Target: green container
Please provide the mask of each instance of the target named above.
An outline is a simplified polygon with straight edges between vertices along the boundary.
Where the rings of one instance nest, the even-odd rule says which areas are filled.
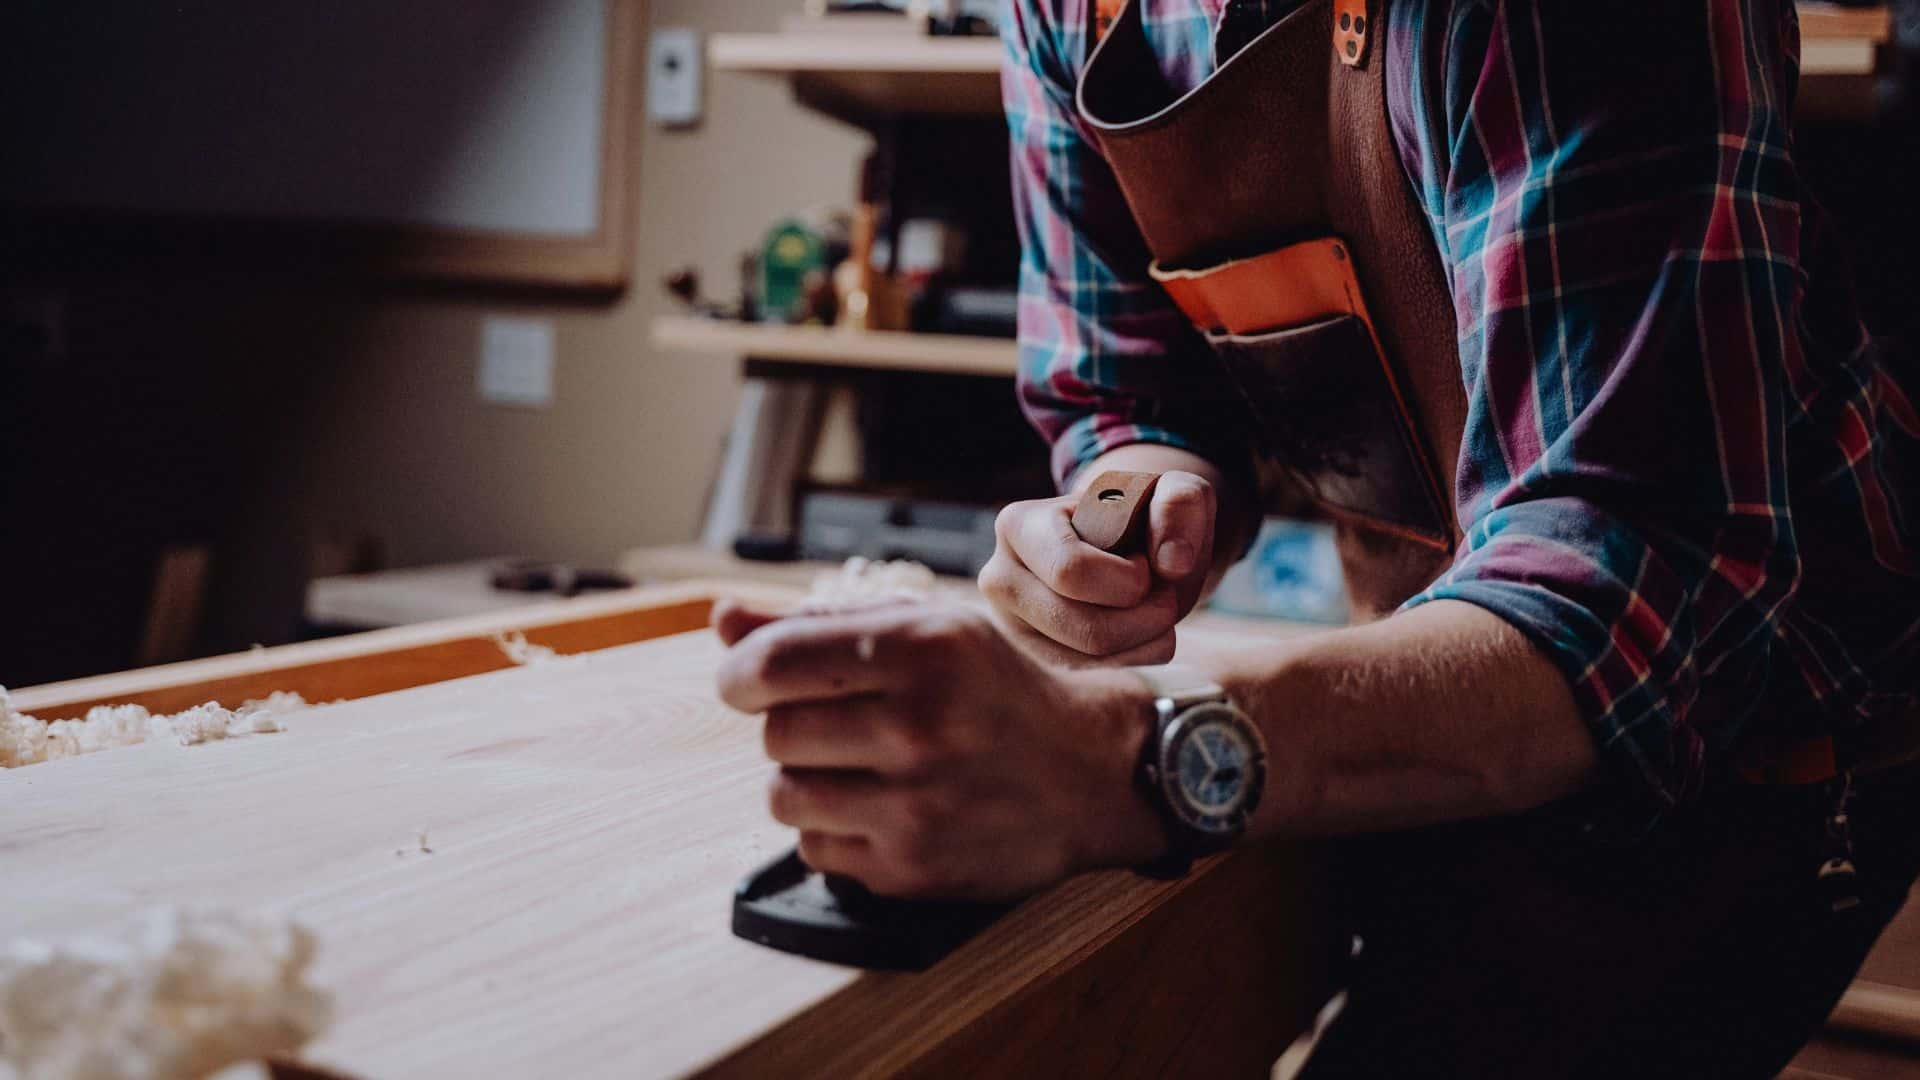
[[[760,263],[761,318],[765,322],[785,324],[800,321],[809,274],[828,272],[825,243],[818,233],[797,220],[788,219],[775,226],[768,234]]]

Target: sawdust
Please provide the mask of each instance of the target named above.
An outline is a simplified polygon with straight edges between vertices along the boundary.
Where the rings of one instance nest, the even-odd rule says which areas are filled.
[[[152,912],[114,936],[51,943],[22,941],[0,953],[0,1060],[22,1080],[180,1080],[204,1076],[240,1063],[293,1054],[326,1028],[333,1007],[329,995],[308,983],[317,943],[310,932],[288,921],[263,915],[201,910],[168,909]]]
[[[4,688],[0,686],[0,769],[9,769],[148,743],[170,741],[184,747],[259,734],[284,732],[284,716],[310,707],[300,694],[277,692],[266,699],[249,701],[233,711],[211,702],[171,715],[155,716],[139,705],[97,706],[80,719],[48,722],[15,710]]]

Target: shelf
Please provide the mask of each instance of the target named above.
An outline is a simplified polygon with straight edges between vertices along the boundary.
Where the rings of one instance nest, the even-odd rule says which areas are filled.
[[[810,32],[785,33],[731,33],[714,35],[709,44],[710,63],[716,70],[744,72],[789,79],[803,104],[862,127],[903,114],[996,115],[1001,109],[999,72],[1003,49],[997,39],[923,37],[904,34],[845,35]],[[1808,1],[1801,5],[1804,77],[1869,76],[1877,70],[1880,47],[1891,39],[1891,17],[1887,8],[1848,8]]]
[[[709,42],[709,58],[713,69],[789,78],[801,103],[863,127],[881,119],[906,114],[990,116],[1000,113],[999,71],[1003,48],[998,39],[921,37],[908,35],[843,36],[812,33],[715,34]]]
[[[1011,339],[750,324],[680,316],[656,318],[652,332],[653,344],[662,349],[723,354],[763,361],[835,367],[1011,377],[1017,371],[1018,351]]]

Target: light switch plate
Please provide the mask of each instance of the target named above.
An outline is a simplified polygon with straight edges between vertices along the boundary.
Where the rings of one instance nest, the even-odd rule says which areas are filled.
[[[670,28],[655,30],[650,37],[647,97],[649,116],[656,125],[673,128],[693,127],[701,121],[703,107],[703,56],[699,32],[689,29]]]
[[[543,319],[488,317],[483,324],[478,379],[478,394],[484,402],[546,409],[554,401],[554,331],[552,321]]]

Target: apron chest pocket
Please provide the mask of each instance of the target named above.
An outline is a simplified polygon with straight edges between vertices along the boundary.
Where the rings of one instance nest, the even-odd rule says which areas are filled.
[[[1333,513],[1425,543],[1444,546],[1450,538],[1418,442],[1365,321],[1353,315],[1336,315],[1302,325],[1250,335],[1211,331],[1205,335],[1257,419],[1265,452],[1294,474],[1316,501]]]

